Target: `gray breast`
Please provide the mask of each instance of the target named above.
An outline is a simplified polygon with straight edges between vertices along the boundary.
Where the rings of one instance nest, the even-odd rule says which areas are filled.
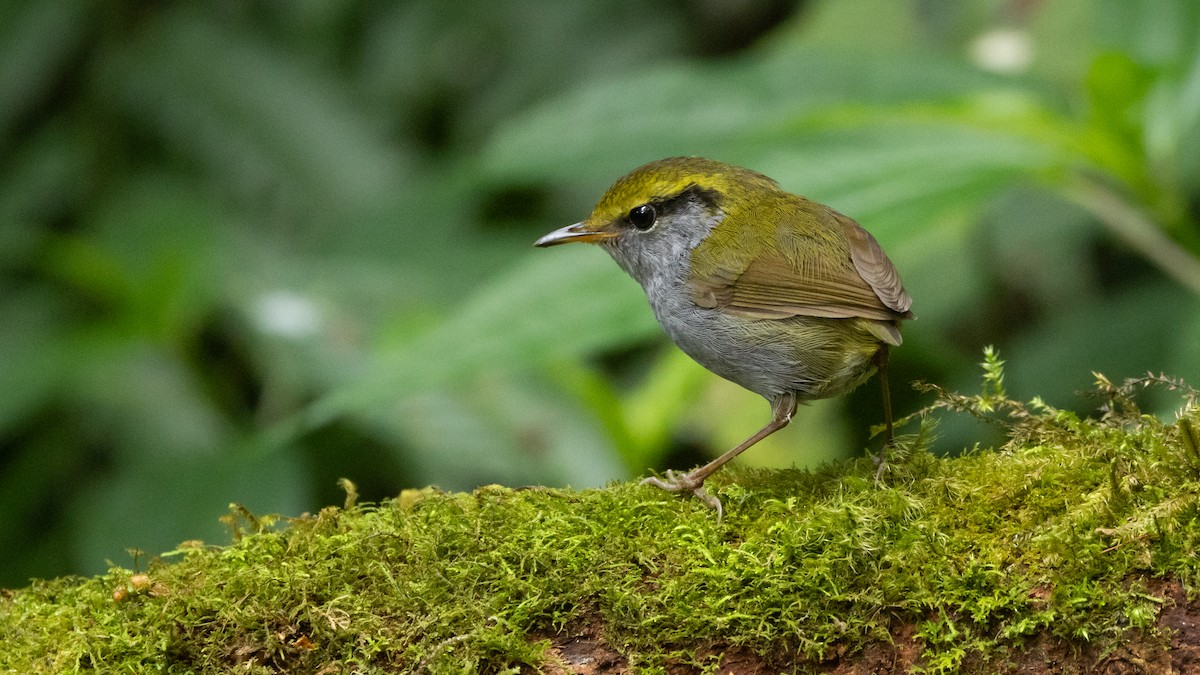
[[[671,338],[685,353],[712,372],[770,400],[787,391],[795,392],[802,401],[837,395],[857,386],[873,372],[872,359],[880,344],[868,331],[859,328],[860,320],[810,317],[752,320],[732,316],[717,310],[696,307],[683,293],[652,293],[653,288],[646,288],[655,316]]]

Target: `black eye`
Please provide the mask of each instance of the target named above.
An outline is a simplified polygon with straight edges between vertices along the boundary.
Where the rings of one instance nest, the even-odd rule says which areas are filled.
[[[644,231],[654,225],[657,215],[653,206],[649,204],[644,204],[633,208],[629,213],[628,218],[629,222],[637,229]]]

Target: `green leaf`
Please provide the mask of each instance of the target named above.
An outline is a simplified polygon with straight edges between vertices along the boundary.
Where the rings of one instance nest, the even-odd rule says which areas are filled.
[[[758,57],[710,64],[665,66],[636,75],[591,83],[550,101],[500,128],[481,159],[486,173],[529,179],[560,180],[567,175],[582,180],[609,180],[641,163],[669,155],[709,155],[728,161],[743,162],[772,148],[777,142],[796,137],[798,121],[850,101],[867,107],[956,99],[1001,81],[950,61],[918,57],[876,57],[833,50],[786,46]]]
[[[229,530],[218,521],[229,509],[230,503],[240,503],[256,513],[300,513],[311,507],[301,458],[295,454],[266,454],[247,444],[214,454],[150,456],[115,469],[75,496],[69,507],[75,536],[74,555],[77,567],[83,573],[99,573],[107,569],[106,561],[132,566],[127,550],[134,548],[152,555],[175,548],[183,537],[221,544],[229,540]]]
[[[1083,300],[1070,309],[1056,314],[1047,321],[1000,348],[1008,363],[1006,368],[1010,392],[1016,399],[1028,399],[1036,394],[1053,406],[1068,407],[1079,402],[1077,393],[1090,387],[1093,371],[1102,372],[1114,381],[1143,374],[1148,371],[1161,371],[1180,344],[1179,340],[1190,336],[1188,328],[1200,320],[1200,311],[1191,295],[1170,282],[1157,280],[1128,288],[1111,298]],[[1190,373],[1175,373],[1186,377]]]
[[[72,0],[9,0],[0,9],[0,145],[3,149],[11,129],[46,97],[75,51],[81,48],[88,29],[89,5]]]
[[[320,424],[336,415],[366,411],[382,403],[436,387],[491,368],[521,368],[580,356],[656,335],[660,331],[639,289],[602,251],[589,247],[568,247],[529,254],[511,270],[486,286],[439,326],[413,340],[383,348],[358,366],[358,376],[315,404],[308,414],[308,424]]]
[[[333,76],[243,29],[221,25],[193,9],[163,15],[142,36],[106,61],[99,77],[102,87],[127,114],[150,125],[172,149],[199,163],[230,194],[260,200],[266,191],[284,190],[289,202],[305,212],[342,214],[385,202],[395,185],[404,179],[402,159],[393,147],[381,142],[382,131],[354,106],[349,93]]]

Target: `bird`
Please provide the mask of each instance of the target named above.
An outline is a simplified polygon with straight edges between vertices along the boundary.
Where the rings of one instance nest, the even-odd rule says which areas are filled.
[[[900,323],[913,318],[912,301],[895,267],[873,236],[856,221],[829,207],[782,189],[776,181],[753,170],[702,157],[669,157],[640,166],[617,180],[602,196],[586,219],[537,238],[537,248],[580,242],[599,245],[643,288],[655,317],[668,336],[687,355],[713,373],[764,397],[770,403],[771,420],[741,443],[706,464],[686,472],[647,477],[641,482],[675,493],[691,493],[722,515],[721,500],[705,491],[704,482],[721,467],[758,442],[788,425],[800,403],[846,394],[879,371],[887,441],[876,459],[876,479],[883,473],[886,449],[894,440],[887,370],[889,348],[901,346]]]

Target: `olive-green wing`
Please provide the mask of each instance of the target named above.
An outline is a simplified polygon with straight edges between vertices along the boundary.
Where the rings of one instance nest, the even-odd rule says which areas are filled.
[[[856,222],[843,214],[830,210],[832,214],[842,227],[850,243],[850,255],[854,266],[859,275],[868,285],[883,305],[897,313],[899,318],[911,319],[913,316],[910,310],[912,302],[911,298],[903,286],[899,274],[874,237]]]
[[[758,255],[744,264],[718,268],[692,281],[692,299],[699,306],[750,318],[777,319],[799,316],[839,318],[862,318],[883,321],[911,318],[911,299],[903,287],[897,272],[874,238],[853,220],[832,210],[825,210],[822,216],[829,219],[830,230],[824,236],[795,234],[792,240]],[[821,250],[821,255],[805,255],[799,252]]]

